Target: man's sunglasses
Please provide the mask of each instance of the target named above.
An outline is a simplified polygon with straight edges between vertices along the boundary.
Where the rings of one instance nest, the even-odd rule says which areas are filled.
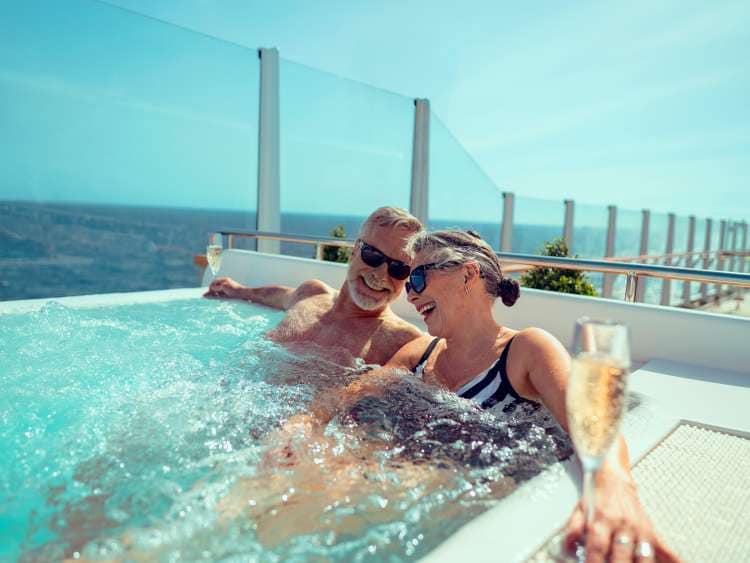
[[[386,255],[378,249],[366,243],[360,239],[359,241],[360,249],[360,255],[364,263],[370,267],[377,268],[386,261],[388,274],[393,278],[399,280],[403,280],[409,277],[411,269],[409,265],[401,261],[392,258]]]

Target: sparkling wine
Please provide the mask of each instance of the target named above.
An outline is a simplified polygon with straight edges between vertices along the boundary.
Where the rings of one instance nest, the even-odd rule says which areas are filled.
[[[222,246],[218,245],[208,245],[207,248],[206,254],[208,265],[211,270],[212,274],[215,276],[220,267],[221,261]]]
[[[566,395],[567,410],[570,433],[577,452],[582,460],[600,461],[607,452],[617,434],[620,421],[624,412],[626,393],[626,378],[629,370],[614,362],[611,357],[583,353],[573,359]]]

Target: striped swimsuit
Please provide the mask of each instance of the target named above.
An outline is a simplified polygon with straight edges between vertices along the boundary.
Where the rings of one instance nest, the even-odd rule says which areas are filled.
[[[512,387],[506,371],[507,357],[512,341],[512,337],[506,345],[498,360],[490,367],[460,387],[456,392],[460,397],[473,400],[484,409],[488,409],[500,405],[503,410],[517,401],[527,402]],[[419,379],[423,379],[424,365],[441,338],[435,338],[430,343],[419,361],[412,371]]]

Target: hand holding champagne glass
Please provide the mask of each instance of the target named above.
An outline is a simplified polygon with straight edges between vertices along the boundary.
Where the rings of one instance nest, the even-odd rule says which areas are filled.
[[[208,265],[214,277],[217,275],[221,264],[222,244],[222,235],[219,233],[212,233],[209,237],[209,243],[207,247],[206,254]]]
[[[574,352],[566,395],[566,407],[570,434],[584,472],[583,496],[585,504],[585,518],[587,530],[592,523],[594,514],[594,483],[596,472],[603,463],[610,448],[618,434],[619,425],[625,410],[626,396],[626,381],[630,366],[629,335],[625,325],[609,321],[599,321],[583,318],[576,321]]]

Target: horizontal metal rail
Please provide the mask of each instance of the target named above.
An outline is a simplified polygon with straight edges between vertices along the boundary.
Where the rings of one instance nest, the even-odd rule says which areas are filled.
[[[648,277],[712,283],[722,283],[750,288],[750,274],[733,272],[706,270],[669,266],[632,263],[620,263],[609,260],[598,260],[574,258],[567,258],[497,252],[497,256],[503,261],[541,267],[555,268],[568,270],[589,271],[622,275],[634,274],[640,277]]]
[[[730,285],[742,288],[750,288],[750,274],[735,272],[707,270],[680,267],[616,261],[611,258],[599,260],[592,259],[568,258],[500,252],[495,253],[501,261],[508,263],[567,270],[585,271],[627,276],[625,300],[631,302],[635,299],[638,284],[641,278],[655,278],[665,280],[677,280]],[[355,241],[347,239],[247,230],[228,229],[215,231],[228,237],[228,247],[232,249],[234,237],[265,239],[294,243],[310,244],[316,246],[316,257],[320,259],[322,246],[352,247]],[[742,257],[750,256],[749,252],[722,251],[721,254]],[[656,256],[644,256],[643,258],[656,259]]]

